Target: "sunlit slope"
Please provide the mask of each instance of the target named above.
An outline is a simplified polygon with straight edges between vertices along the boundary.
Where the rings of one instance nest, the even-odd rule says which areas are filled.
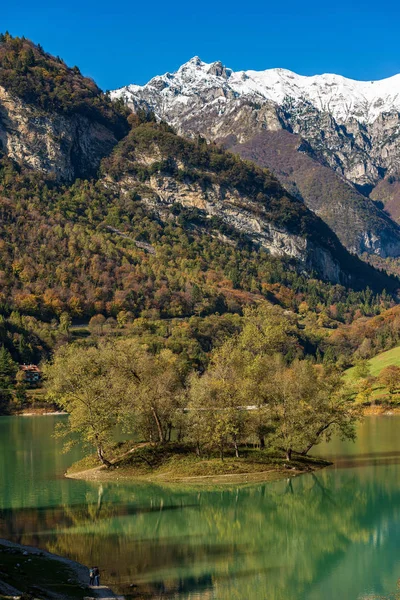
[[[375,377],[379,376],[380,372],[386,367],[391,365],[400,366],[400,345],[392,349],[381,353],[376,356],[368,361],[368,365],[370,369],[370,374]],[[346,370],[345,377],[351,379],[356,379],[355,367]]]
[[[352,367],[345,372],[345,378],[350,382],[354,383],[356,392],[356,400],[366,404],[372,403],[385,404],[398,404],[400,401],[400,389],[393,389],[391,393],[388,388],[379,379],[371,381],[371,384],[365,383],[369,380],[360,375],[356,367]],[[390,350],[381,353],[368,361],[367,364],[369,371],[368,375],[378,379],[383,369],[389,366],[395,366],[400,367],[400,345]]]

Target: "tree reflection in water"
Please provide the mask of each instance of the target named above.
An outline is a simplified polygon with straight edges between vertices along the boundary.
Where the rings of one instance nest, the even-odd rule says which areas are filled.
[[[70,557],[85,564],[94,563],[101,565],[105,580],[111,585],[140,594],[153,592],[174,597],[190,598],[193,592],[201,599],[213,590],[219,598],[255,598],[267,594],[269,599],[292,598],[307,598],[320,579],[340,565],[352,544],[362,549],[373,545],[374,537],[384,538],[385,523],[397,516],[400,503],[400,490],[388,481],[361,481],[357,472],[343,471],[327,471],[273,484],[214,490],[173,490],[154,485],[126,486],[101,485],[88,490],[85,504],[2,511],[0,521],[0,535],[22,543],[44,546],[53,552]],[[382,577],[390,573],[390,564],[386,564]]]
[[[97,484],[66,480],[53,475],[62,473],[65,462],[51,436],[50,421],[20,420],[8,422],[6,433],[0,433],[0,491],[0,536],[26,544],[36,545],[86,564],[98,563],[105,582],[133,597],[161,597],[178,599],[259,600],[345,600],[400,599],[396,584],[400,571],[397,557],[400,540],[400,470],[397,443],[399,420],[366,422],[353,449],[338,445],[336,455],[340,454],[341,467],[270,484],[213,488],[176,488],[153,485]],[[16,465],[11,474],[4,469],[11,464]]]

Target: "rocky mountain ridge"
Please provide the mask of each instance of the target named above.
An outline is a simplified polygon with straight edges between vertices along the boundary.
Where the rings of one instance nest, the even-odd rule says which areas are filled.
[[[358,238],[346,242],[334,225],[334,220],[327,221],[351,251],[376,253],[382,256],[398,256],[399,230],[396,224],[390,224],[379,208],[379,183],[397,180],[400,166],[400,75],[378,82],[357,82],[333,75],[302,77],[282,69],[274,69],[262,72],[246,71],[235,73],[218,62],[208,64],[195,57],[175,72],[156,77],[144,86],[131,85],[111,93],[112,97],[122,99],[134,110],[141,109],[154,111],[157,117],[168,122],[181,134],[193,138],[200,135],[224,145],[229,148],[251,143],[260,133],[286,131],[303,139],[314,161],[333,170],[350,188],[346,194],[353,197],[357,190],[361,196],[371,196],[377,203],[366,201],[362,216],[356,211],[354,217],[357,222],[365,222],[366,211],[371,213],[371,223],[359,232]],[[396,219],[398,211],[393,208],[396,189],[386,184],[386,204]],[[273,163],[263,161],[262,166],[273,169]],[[382,239],[382,243],[369,243],[373,238]],[[375,227],[377,219],[384,228]]]
[[[365,197],[352,185],[325,164],[316,159],[315,154],[310,145],[299,136],[284,130],[278,131],[264,131],[253,137],[249,142],[233,146],[231,150],[243,158],[254,162],[263,167],[269,168],[289,192],[302,201],[334,230],[343,244],[354,254],[375,254],[385,258],[389,256],[399,256],[399,226],[394,222],[370,199]]]
[[[304,77],[283,69],[272,69],[265,71],[241,71],[236,73],[217,62],[208,64],[195,57],[174,72],[155,77],[143,86],[129,85],[111,93],[112,98],[123,98],[132,108],[142,107],[152,109],[158,117],[167,121],[180,133],[193,136],[199,134],[218,141],[233,135],[237,143],[243,143],[264,129],[271,130],[286,129],[305,138],[330,166],[356,185],[373,187],[385,175],[397,173],[400,167],[400,146],[398,139],[400,132],[400,75],[374,82],[361,82],[330,74]]]
[[[362,123],[373,123],[380,114],[400,110],[400,74],[379,81],[359,81],[332,74],[326,74],[311,76],[302,76],[288,70],[279,68],[262,71],[249,70],[236,72],[224,66],[220,61],[205,63],[198,57],[194,57],[179,68],[176,72],[154,77],[145,86],[129,85],[113,92],[114,97],[124,95],[129,98],[130,93],[135,98],[152,90],[159,92],[166,103],[171,99],[182,105],[195,93],[200,91],[220,89],[220,102],[234,98],[246,97],[255,100],[268,100],[282,106],[287,98],[291,98],[295,103],[308,102],[321,112],[328,112],[337,120],[344,122],[354,119]]]

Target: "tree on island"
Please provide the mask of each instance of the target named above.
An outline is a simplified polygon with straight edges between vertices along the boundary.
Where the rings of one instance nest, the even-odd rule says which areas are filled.
[[[287,460],[291,461],[293,452],[305,456],[322,438],[329,439],[334,432],[347,439],[355,439],[355,422],[361,417],[360,408],[350,398],[350,394],[338,373],[329,371],[306,360],[296,360],[288,367],[281,356],[269,357],[254,357],[250,360],[248,354],[230,341],[215,353],[209,369],[204,376],[194,379],[190,391],[192,398],[189,408],[190,435],[196,434],[197,447],[218,447],[221,455],[227,446],[233,445],[237,456],[237,440],[243,440],[247,436],[255,434],[259,437],[261,446],[268,445],[284,452]]]
[[[112,442],[114,433],[124,407],[126,395],[132,393],[133,377],[127,383],[127,377],[122,375],[119,368],[114,367],[118,361],[114,348],[110,345],[102,345],[98,347],[78,347],[74,345],[69,345],[61,348],[56,354],[52,363],[45,365],[44,370],[44,375],[47,381],[47,394],[49,399],[55,402],[69,414],[68,424],[63,431],[65,435],[71,432],[78,434],[81,440],[95,447],[100,461],[107,467],[112,464],[105,454],[105,450]]]
[[[115,343],[108,342],[89,347],[74,345],[64,346],[56,353],[52,362],[44,366],[48,399],[55,402],[69,414],[68,424],[62,429],[61,434],[77,433],[83,441],[95,447],[100,461],[108,468],[112,464],[105,452],[114,442],[115,429],[120,426],[131,433],[139,433],[144,439],[163,443],[170,437],[174,416],[179,405],[180,393],[182,386],[182,374],[176,358],[170,351],[165,351],[156,357],[149,354],[143,347],[131,340],[123,340]]]
[[[127,390],[131,389],[131,393],[126,393],[124,399],[124,409],[119,420],[125,430],[139,434],[146,440],[162,444],[170,440],[172,430],[177,412],[181,410],[183,398],[182,394],[185,375],[185,368],[178,356],[167,349],[162,350],[156,355],[151,354],[133,340],[123,340],[116,343],[114,360],[116,369],[121,377],[125,378]]]
[[[329,439],[334,432],[349,440],[355,437],[355,424],[360,416],[360,406],[353,401],[340,373],[333,367],[324,367],[304,358],[300,332],[291,317],[275,307],[264,306],[246,311],[241,332],[230,336],[212,352],[208,367],[204,373],[192,374],[188,379],[188,364],[180,353],[166,349],[150,351],[138,338],[98,342],[97,346],[74,344],[63,347],[56,352],[53,361],[45,367],[48,396],[70,414],[68,430],[79,434],[82,439],[95,447],[100,461],[107,466],[112,466],[107,450],[112,446],[117,427],[163,450],[175,427],[177,443],[183,441],[187,450],[192,449],[199,455],[211,456],[216,453],[223,459],[230,451],[239,459],[241,445],[258,439],[258,445],[282,452],[290,462],[294,453],[305,456],[322,438]]]
[[[324,437],[328,441],[334,432],[344,439],[355,439],[355,424],[361,417],[361,408],[351,400],[350,389],[346,388],[339,373],[335,372],[330,372],[318,365],[314,365],[308,360],[296,360],[289,368],[279,363],[274,376],[273,386],[275,391],[272,409],[273,414],[274,428],[270,441],[273,446],[284,450],[287,460],[291,460],[293,451],[304,456]]]
[[[197,454],[209,453],[216,449],[222,460],[228,446],[234,447],[235,457],[239,457],[239,445],[247,435],[248,415],[247,404],[250,396],[244,392],[247,386],[245,358],[236,345],[236,338],[228,340],[224,345],[213,354],[209,368],[202,376],[194,375],[191,380],[187,418],[187,439],[191,442],[195,442]]]
[[[237,441],[256,434],[262,448],[266,442],[271,446],[284,452],[287,460],[291,460],[293,451],[304,456],[324,437],[328,440],[334,432],[345,438],[355,439],[355,424],[360,417],[360,408],[351,399],[351,390],[345,385],[339,371],[312,364],[308,359],[296,359],[288,365],[288,357],[301,352],[296,335],[295,327],[272,306],[246,310],[246,321],[241,333],[228,340],[213,353],[209,367],[203,376],[194,377],[191,382],[188,418],[189,424],[189,440],[195,436],[197,449],[218,447],[221,457],[226,448],[233,445],[238,456]]]

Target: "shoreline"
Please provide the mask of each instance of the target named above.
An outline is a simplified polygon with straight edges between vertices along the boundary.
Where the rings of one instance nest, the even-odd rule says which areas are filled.
[[[97,465],[74,471],[74,464],[70,466],[63,476],[68,479],[104,482],[121,482],[142,484],[149,483],[164,485],[191,485],[198,487],[221,485],[222,487],[232,485],[243,485],[255,483],[266,483],[295,477],[331,466],[333,463],[322,458],[316,458],[310,457],[305,466],[297,464],[287,464],[283,459],[281,465],[266,462],[261,466],[258,462],[259,469],[251,462],[247,471],[245,465],[240,465],[238,471],[233,472],[232,466],[227,463],[226,472],[211,473],[200,473],[193,475],[183,472],[179,474],[179,467],[174,469],[143,473],[120,464],[120,459],[116,459],[112,467],[108,469],[101,465]],[[400,414],[400,406],[389,406],[376,405],[365,407],[363,411],[365,417],[380,416],[390,416]],[[67,415],[65,411],[47,411],[43,409],[20,411],[9,416],[50,416]],[[129,450],[127,454],[131,454],[135,450]]]
[[[43,408],[31,408],[29,409],[17,410],[9,413],[0,415],[2,417],[21,417],[42,416],[51,416],[68,415],[68,413],[64,411],[58,410],[50,410]]]
[[[107,468],[102,465],[97,465],[93,467],[74,471],[74,464],[64,473],[64,477],[68,479],[103,482],[121,482],[142,484],[149,483],[164,485],[193,485],[197,486],[214,485],[231,485],[270,482],[294,477],[313,472],[331,466],[333,462],[323,459],[311,457],[305,461],[303,457],[301,463],[294,461],[288,464],[283,459],[281,464],[266,461],[262,463],[252,462],[236,465],[237,471],[232,472],[232,463],[227,462],[224,472],[218,472],[189,474],[183,470],[179,472],[179,465],[174,463],[174,469],[149,471],[146,473],[138,472],[133,468],[120,466],[119,460],[115,462],[111,468]],[[194,469],[200,463],[195,464],[195,459],[193,459]]]
[[[228,473],[217,475],[203,475],[187,477],[180,477],[162,478],[158,476],[151,477],[117,476],[98,474],[89,475],[86,471],[70,474],[64,474],[65,478],[86,481],[111,482],[118,482],[143,484],[148,483],[168,486],[173,485],[179,486],[190,485],[201,487],[208,485],[213,486],[217,486],[242,485],[256,483],[267,483],[295,477],[321,470],[333,464],[334,463],[328,463],[313,469],[301,471],[293,469],[281,470],[268,470],[257,472],[247,472],[234,474]]]
[[[394,406],[390,407],[390,406],[375,405],[371,406],[365,407],[364,412],[364,416],[387,416],[396,415],[400,414],[400,406]]]
[[[6,416],[18,416],[22,417],[33,416],[51,416],[68,415],[68,413],[64,411],[48,411],[41,409],[37,409],[35,410],[30,410],[19,412],[14,414],[8,415]]]
[[[24,545],[8,540],[4,538],[0,538],[0,548],[3,547],[20,552],[25,557],[31,556],[40,557],[61,564],[69,569],[76,579],[76,583],[83,591],[87,590],[88,594],[85,598],[104,598],[124,600],[124,597],[116,594],[109,588],[105,586],[100,586],[97,588],[88,586],[88,568],[80,563],[62,556],[54,554],[46,550],[37,547]],[[20,591],[14,588],[6,582],[0,579],[0,598],[2,585],[5,589],[9,588],[20,594]],[[60,599],[63,596],[59,595]]]
[[[28,408],[30,409],[17,410],[0,416],[48,416],[67,415],[67,411],[57,410],[47,410],[44,408]],[[364,416],[375,416],[396,414],[400,414],[400,405],[370,405],[364,407],[363,412]]]

